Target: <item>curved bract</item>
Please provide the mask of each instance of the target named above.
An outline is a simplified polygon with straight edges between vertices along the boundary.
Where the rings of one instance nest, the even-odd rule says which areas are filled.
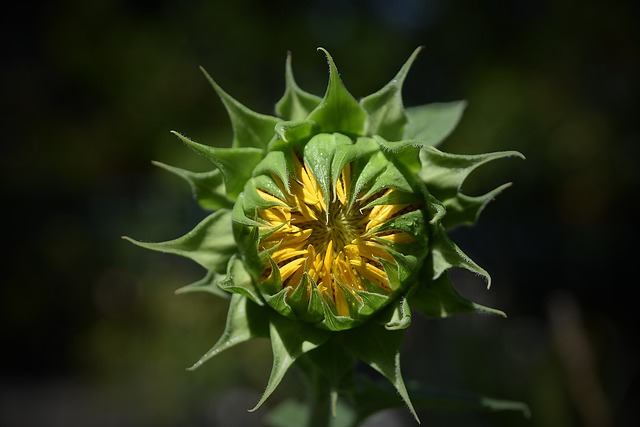
[[[463,224],[473,224],[486,204],[508,185],[502,186],[480,197],[462,194],[461,185],[473,169],[491,160],[522,155],[514,151],[475,155],[446,154],[436,148],[457,125],[467,103],[461,101],[404,108],[401,94],[403,81],[420,49],[416,50],[392,81],[378,91],[358,101],[345,89],[331,56],[323,50],[329,64],[329,82],[323,98],[301,90],[293,77],[290,56],[286,63],[286,91],[276,106],[277,117],[253,112],[226,93],[203,71],[228,111],[235,136],[229,148],[213,148],[175,133],[186,145],[211,161],[215,169],[208,173],[196,173],[161,164],[163,168],[188,180],[201,207],[216,210],[190,233],[172,241],[157,243],[132,242],[147,248],[189,257],[207,269],[206,277],[180,291],[205,291],[231,297],[227,326],[221,339],[194,367],[227,348],[256,337],[270,336],[274,353],[274,365],[267,388],[258,406],[270,395],[291,365],[304,355],[308,365],[316,366],[335,390],[351,370],[334,368],[352,365],[352,360],[361,359],[388,378],[413,412],[412,406],[400,375],[399,358],[402,330],[409,326],[413,309],[431,317],[443,317],[462,312],[504,313],[466,300],[453,288],[447,274],[451,268],[465,268],[489,279],[489,275],[449,239],[446,231]],[[330,348],[341,348],[329,357],[320,356]]]

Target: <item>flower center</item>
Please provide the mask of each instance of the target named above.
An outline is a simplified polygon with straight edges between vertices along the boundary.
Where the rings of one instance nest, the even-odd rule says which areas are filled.
[[[365,228],[362,223],[365,216],[355,209],[349,209],[338,201],[330,204],[326,215],[318,220],[308,222],[306,226],[301,226],[302,229],[310,228],[311,232],[308,242],[315,247],[318,252],[324,253],[330,240],[336,254],[342,252],[345,246],[354,243],[357,237],[363,235]]]
[[[374,286],[382,292],[390,292],[391,288],[383,262],[396,263],[388,249],[389,245],[413,241],[412,237],[399,230],[382,230],[379,226],[415,207],[404,205],[379,205],[363,208],[372,200],[381,195],[374,195],[364,200],[350,199],[351,181],[351,169],[347,164],[331,191],[335,195],[328,205],[319,184],[311,171],[294,155],[295,178],[289,181],[289,190],[280,188],[286,196],[284,200],[262,190],[257,190],[263,199],[274,202],[276,206],[259,211],[258,215],[266,224],[261,227],[259,250],[267,253],[277,266],[283,287],[294,289],[301,284],[305,275],[312,280],[322,295],[333,302],[338,315],[349,316],[349,306],[347,299],[351,297],[360,298],[355,291],[361,291]],[[264,273],[266,278],[272,273],[268,265]],[[381,193],[388,194],[395,190],[389,189]]]

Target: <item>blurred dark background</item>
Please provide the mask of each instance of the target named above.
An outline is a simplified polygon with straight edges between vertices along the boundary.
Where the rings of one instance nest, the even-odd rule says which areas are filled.
[[[229,93],[256,111],[270,113],[283,91],[285,53],[292,50],[298,84],[321,96],[327,82],[327,65],[317,46],[330,50],[349,90],[358,98],[374,92],[390,79],[417,46],[425,45],[405,84],[405,105],[466,99],[470,102],[461,124],[441,148],[464,154],[513,149],[521,151],[528,160],[500,160],[474,173],[464,188],[477,195],[509,180],[515,184],[488,207],[477,226],[453,232],[460,247],[493,275],[492,289],[470,273],[455,272],[455,283],[462,294],[507,311],[508,320],[474,315],[438,321],[416,318],[405,343],[403,362],[404,377],[447,390],[461,390],[528,402],[534,415],[528,420],[517,414],[427,410],[420,413],[426,426],[590,426],[637,425],[639,347],[635,305],[638,183],[640,66],[639,3],[630,1],[518,0],[481,2],[446,0],[264,2],[72,0],[49,2],[14,2],[0,14],[2,115],[2,222],[5,248],[2,255],[0,313],[3,348],[0,369],[0,426],[222,426],[261,425],[262,412],[247,414],[266,384],[272,359],[268,341],[256,341],[228,351],[193,374],[184,370],[216,341],[224,325],[226,302],[207,295],[173,295],[174,290],[203,276],[198,266],[182,259],[146,252],[119,239],[124,234],[143,240],[166,240],[182,235],[207,214],[192,201],[188,185],[150,165],[151,159],[198,171],[211,167],[168,133],[172,128],[208,145],[228,145],[232,137],[225,110],[197,67],[202,64]],[[292,371],[267,405],[299,394],[300,381]],[[379,415],[382,425],[413,425],[405,410]]]

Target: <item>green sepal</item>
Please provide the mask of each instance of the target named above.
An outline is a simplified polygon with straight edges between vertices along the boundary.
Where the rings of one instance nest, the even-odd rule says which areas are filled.
[[[220,283],[224,280],[226,276],[212,271],[208,271],[205,277],[195,282],[180,288],[175,291],[176,294],[181,294],[193,292],[204,292],[228,299],[230,297],[229,293],[223,290],[219,287]]]
[[[497,152],[474,155],[458,155],[443,152],[433,147],[424,146],[420,153],[420,159],[422,167],[418,175],[426,185],[430,193],[444,204],[446,210],[452,209],[452,217],[445,221],[447,230],[463,223],[473,224],[484,206],[501,191],[507,187],[504,185],[482,196],[474,198],[462,195],[461,187],[468,175],[476,168],[490,161],[502,158],[511,157],[525,158],[521,153],[514,151]]]
[[[393,218],[371,229],[363,235],[366,236],[376,233],[394,230],[401,230],[415,238],[419,236],[426,236],[426,231],[423,219],[423,213],[419,210],[414,210]]]
[[[255,177],[261,175],[272,175],[280,179],[286,190],[290,191],[289,177],[293,170],[292,161],[289,156],[286,156],[284,152],[278,151],[272,151],[267,153],[263,160],[259,162],[253,170],[252,175]]]
[[[261,275],[264,267],[264,262],[258,250],[259,230],[257,226],[246,226],[236,222],[236,218],[241,214],[242,209],[235,207],[232,214],[234,223],[233,228],[234,236],[238,246],[239,253],[241,254],[244,265],[254,279],[255,282]]]
[[[223,177],[227,195],[234,200],[243,189],[244,185],[251,176],[253,168],[263,159],[264,155],[261,149],[250,147],[218,148],[200,144],[176,132],[172,131],[175,135],[183,141],[186,145],[205,157],[215,165],[220,171]]]
[[[274,299],[278,293],[284,291],[279,268],[270,255],[267,255],[267,259],[260,262],[261,266],[265,264],[265,262],[270,266],[271,272],[267,278],[257,284],[257,287],[265,301],[275,309],[279,309],[275,307],[271,303],[279,303],[280,299]],[[265,253],[260,253],[261,258],[265,257]],[[290,312],[290,306],[286,309]]]
[[[375,194],[385,189],[392,188],[407,193],[414,192],[411,184],[407,181],[407,177],[397,168],[395,164],[387,160],[386,159],[386,164],[382,171],[374,177],[372,182],[369,182],[366,193],[360,197],[360,198],[365,200]]]
[[[371,284],[365,279],[364,282],[365,290],[356,290],[355,292],[358,297],[362,301],[362,305],[358,314],[361,319],[366,319],[373,314],[389,303],[390,295],[380,293],[380,288]]]
[[[232,255],[238,251],[237,245],[232,232],[231,219],[231,212],[227,210],[219,210],[207,217],[192,230],[182,237],[169,241],[153,243],[137,241],[128,237],[123,238],[141,247],[159,252],[175,254],[191,259],[207,269],[220,274],[226,272],[227,265]]]
[[[314,136],[304,147],[304,160],[319,184],[325,199],[325,206],[329,206],[332,195],[331,189],[333,182],[332,164],[338,147],[352,147],[351,139],[344,135],[337,133],[332,134],[319,134]]]
[[[380,259],[379,261],[383,266],[393,292],[395,292],[406,286],[409,278],[418,267],[419,258],[415,255],[407,252],[406,254],[398,252],[388,247],[387,250],[393,257],[396,263],[392,263],[384,259]]]
[[[370,202],[365,205],[362,209],[367,209],[375,206],[382,205],[407,204],[420,203],[420,198],[418,194],[401,191],[395,191],[391,193],[383,195],[374,199]]]
[[[254,338],[264,338],[269,336],[267,324],[265,320],[268,316],[268,310],[255,304],[247,298],[239,294],[232,294],[227,317],[226,325],[223,333],[215,345],[196,362],[189,370],[195,370],[208,360],[225,350],[239,344]]]
[[[359,159],[365,159],[378,150],[378,146],[372,138],[358,137],[354,143],[350,144],[341,144],[337,146],[332,160],[331,169],[331,179],[333,191],[332,199],[336,200],[336,187],[341,174],[344,169],[349,163],[353,163]],[[351,187],[348,189],[349,197],[349,203],[351,204],[356,200]],[[352,180],[351,184],[353,188],[354,183],[353,176],[356,176],[352,166]]]
[[[404,108],[402,98],[402,88],[405,78],[422,47],[418,47],[413,53],[398,73],[388,84],[378,91],[364,98],[360,101],[360,105],[367,111],[368,115],[366,134],[371,135],[379,135],[389,140],[402,139],[407,118],[404,112]]]
[[[362,310],[364,307],[364,302],[351,287],[344,284],[340,282],[336,282],[339,288],[343,294],[346,300],[349,309],[350,317],[357,321],[363,320],[360,318]]]
[[[324,298],[322,306],[324,315],[324,319],[317,326],[333,331],[340,331],[347,330],[361,323],[359,320],[349,316],[341,316],[337,315],[337,311],[333,302],[330,298]]]
[[[234,205],[232,212],[232,220],[235,225],[242,225],[248,227],[258,227],[264,225],[249,217],[254,215],[247,214],[247,209],[245,205],[245,194],[241,193],[239,196],[237,201]],[[234,234],[238,242],[242,241],[240,233],[235,234],[236,231],[240,231],[241,229],[234,226]],[[251,214],[255,212],[255,208],[250,210]],[[246,232],[246,229],[241,231]]]
[[[460,225],[472,225],[476,223],[480,215],[488,203],[495,199],[500,193],[511,186],[511,183],[506,183],[481,196],[468,196],[462,193],[458,193],[457,197],[446,200],[446,215],[442,218],[442,223],[448,231]]]
[[[429,218],[429,224],[435,224],[441,222],[447,213],[445,208],[441,201],[437,199],[427,191],[425,198],[425,205],[426,217]]]
[[[286,204],[282,202],[273,200],[267,200],[260,195],[257,190],[260,189],[270,194],[280,197],[281,199],[285,199],[285,196],[270,177],[266,175],[260,175],[260,176],[253,178],[245,185],[243,193],[243,203],[245,204],[245,208],[250,207],[249,209],[258,211],[268,209],[277,206],[286,206]],[[256,222],[266,225],[267,223],[260,216],[256,216]]]
[[[307,323],[289,319],[274,312],[270,312],[269,330],[274,360],[270,376],[265,391],[255,407],[249,411],[256,411],[275,390],[288,370],[299,357],[325,343],[330,338],[331,332],[317,328]]]
[[[282,190],[280,186],[276,181],[272,175],[263,174],[252,178],[255,188],[259,189],[271,195],[275,196],[281,200],[286,200],[286,195]],[[279,203],[279,205],[284,205],[284,203]],[[246,186],[245,189],[246,192]]]
[[[232,145],[233,148],[246,147],[253,147],[265,150],[274,133],[274,127],[280,120],[279,118],[254,112],[233,98],[222,89],[205,70],[203,67],[199,67],[220,98],[228,112],[234,134]]]
[[[410,151],[415,157],[415,161],[419,161],[418,153],[421,148],[430,146],[422,140],[412,139],[405,139],[399,140],[389,141],[377,135],[373,137],[380,146],[385,152],[389,152],[393,153],[397,155],[406,151]]]
[[[475,313],[492,314],[507,317],[503,311],[481,305],[468,300],[458,293],[458,292],[453,286],[448,273],[445,273],[436,279],[422,283],[417,283],[410,291],[407,297],[411,302],[412,307],[416,309],[424,315],[431,318],[443,318],[462,313],[477,312]]]
[[[229,263],[226,278],[218,283],[218,287],[224,291],[231,293],[243,295],[249,299],[254,303],[261,306],[264,305],[264,302],[255,288],[252,278],[246,269],[243,262],[239,258],[234,256],[231,259]]]
[[[296,142],[305,141],[316,133],[316,123],[310,120],[306,120],[304,121],[283,121],[278,123],[275,127],[275,132],[281,141],[277,140],[278,139],[272,141],[269,146],[269,150],[274,150],[281,149],[286,145]]]
[[[452,101],[454,102],[428,104],[414,107],[406,108],[405,111],[408,121],[404,129],[404,133],[401,139],[413,139],[423,141],[425,145],[434,146],[438,146],[455,128],[460,120],[467,105],[467,101]]]
[[[319,48],[326,55],[329,65],[329,80],[326,92],[321,102],[309,115],[307,119],[318,123],[319,131],[329,133],[334,132],[338,132],[350,135],[363,135],[367,116],[366,112],[360,105],[352,95],[348,92],[340,78],[339,74],[332,58],[326,50]]]
[[[491,284],[491,278],[488,272],[479,266],[460,249],[448,236],[444,228],[441,224],[436,224],[431,240],[431,245],[432,279],[437,279],[446,271],[452,268],[463,268],[484,277],[487,282],[487,289]]]
[[[389,160],[391,162],[408,175],[412,176],[416,174],[420,171],[421,166],[419,158],[419,150],[424,145],[421,141],[413,140],[388,141],[384,138],[378,135],[374,135],[373,138],[379,146],[381,150]]]
[[[344,332],[343,341],[345,348],[357,358],[361,360],[386,377],[393,385],[416,420],[419,422],[417,414],[412,404],[402,377],[400,367],[400,350],[403,338],[403,330],[388,330],[382,325],[372,322],[368,322],[357,328]]]
[[[278,292],[269,294],[263,294],[263,297],[268,304],[277,312],[286,317],[291,318],[295,318],[295,315],[291,306],[288,301],[289,294],[293,291],[292,287],[288,286],[279,290]],[[264,284],[260,284],[261,287]]]
[[[385,329],[390,330],[400,330],[408,328],[411,325],[412,315],[408,300],[403,296],[400,297],[395,299],[389,304],[376,320],[380,323],[384,325]]]
[[[380,151],[376,151],[369,156],[358,158],[356,161],[352,163],[352,172],[353,176],[352,181],[352,187],[350,203],[350,208],[358,198],[362,199],[364,190],[371,186],[376,179],[385,169],[388,163],[388,159]]]
[[[285,82],[285,92],[282,98],[276,104],[276,113],[281,117],[289,121],[299,121],[303,120],[321,103],[322,99],[299,88],[294,78],[291,63],[291,53],[289,52],[286,59]]]
[[[155,161],[151,163],[186,180],[191,188],[194,198],[202,208],[209,210],[222,209],[230,209],[233,205],[233,201],[226,197],[223,177],[218,169],[205,172],[194,172],[186,170]]]
[[[300,283],[288,297],[288,302],[292,309],[296,317],[305,321],[312,323],[316,323],[323,320],[322,296],[313,279],[305,272]]]

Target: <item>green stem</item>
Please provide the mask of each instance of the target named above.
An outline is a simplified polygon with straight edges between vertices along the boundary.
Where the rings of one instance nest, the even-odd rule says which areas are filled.
[[[308,402],[309,408],[309,417],[307,427],[329,427],[332,415],[331,402],[331,389],[328,381],[316,370],[311,370],[307,369],[306,372],[309,383],[309,398]]]

